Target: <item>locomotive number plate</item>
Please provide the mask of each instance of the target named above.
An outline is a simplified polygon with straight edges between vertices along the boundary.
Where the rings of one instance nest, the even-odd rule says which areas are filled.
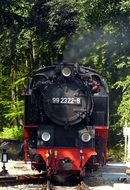
[[[52,99],[52,103],[55,104],[81,104],[81,99],[79,98],[70,98],[66,97],[68,98],[62,98],[64,97],[59,98],[53,97]]]

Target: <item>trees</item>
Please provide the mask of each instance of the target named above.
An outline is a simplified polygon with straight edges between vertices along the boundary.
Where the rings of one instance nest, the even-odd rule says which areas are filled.
[[[129,102],[129,93],[130,53],[129,42],[130,21],[129,19],[130,5],[129,1],[119,0],[67,0],[69,1],[59,0],[0,0],[0,22],[1,26],[0,31],[0,89],[0,104],[1,108],[0,122],[0,126],[15,125],[13,124],[22,125],[21,119],[23,114],[23,98],[25,83],[26,80],[33,70],[43,65],[53,64],[58,59],[62,59],[62,54],[66,60],[80,61],[80,62],[97,70],[104,75],[109,85],[110,93],[110,121],[112,125],[118,122],[120,117],[120,122],[118,125],[122,126],[125,120],[129,121],[129,109],[126,109]]]
[[[121,126],[125,126],[127,123],[128,128],[130,125],[130,106],[129,108],[130,104],[130,75],[127,75],[125,79],[123,80],[125,81],[121,81],[117,82],[118,87],[122,88],[122,99],[120,104],[118,108],[118,112],[121,117],[120,118],[120,122]]]
[[[21,95],[23,91],[23,86],[25,77],[28,73],[28,69],[29,68],[25,67],[26,63],[25,55],[23,51],[23,50],[26,51],[24,42],[25,42],[27,28],[26,30],[26,25],[27,9],[29,9],[29,4],[24,1],[21,0],[17,1],[11,1],[7,0],[5,1],[1,1],[0,4],[0,10],[1,14],[0,19],[1,24],[0,39],[0,49],[1,53],[0,56],[1,76],[0,80],[1,86],[0,99],[0,103],[3,109],[1,111],[1,119],[0,126],[4,126],[13,125],[15,124],[20,125],[21,123],[21,117],[23,114],[23,99]],[[22,37],[23,31],[25,32],[23,39]]]
[[[67,3],[62,0],[56,1],[32,1],[22,0],[14,1],[7,0],[0,2],[1,7],[0,10],[1,14],[0,19],[1,26],[0,37],[0,49],[1,53],[0,58],[0,64],[1,68],[0,79],[1,88],[0,97],[0,104],[2,109],[0,119],[1,119],[0,124],[1,127],[15,125],[22,125],[23,107],[23,98],[25,83],[27,76],[31,74],[32,71],[42,65],[46,65],[53,64],[61,53],[62,56],[62,50],[64,46],[65,41],[71,36],[74,31],[76,27],[77,19],[77,15],[76,11],[72,6],[74,1]]]

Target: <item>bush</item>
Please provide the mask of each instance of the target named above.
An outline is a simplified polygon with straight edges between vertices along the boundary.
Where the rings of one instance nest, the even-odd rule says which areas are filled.
[[[0,139],[5,139],[18,140],[22,140],[23,138],[23,127],[19,126],[14,126],[12,127],[7,127],[3,128],[3,130],[4,131],[0,132]]]
[[[114,148],[110,148],[109,151],[109,156],[108,161],[113,162],[120,162],[124,161],[124,151],[123,147],[121,147],[115,146]]]

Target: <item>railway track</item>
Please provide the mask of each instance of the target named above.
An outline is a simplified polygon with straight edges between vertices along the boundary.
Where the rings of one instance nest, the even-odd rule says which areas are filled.
[[[25,175],[9,176],[0,176],[0,190],[7,190],[9,187],[9,190],[26,190],[24,189],[29,190],[45,190],[47,189],[46,180],[47,182],[46,177],[46,175],[44,174],[37,174],[33,175],[27,174],[29,175]]]
[[[15,162],[9,161],[6,165],[6,167],[8,171],[8,175],[2,176],[0,174],[0,190],[26,190],[46,190],[47,188],[47,183],[46,172],[41,174],[38,174],[40,173],[33,171],[32,173],[32,170],[30,166],[30,163],[25,164],[24,162]],[[55,190],[80,190],[78,189],[82,190],[80,184],[76,185],[75,186],[75,182],[74,181],[74,185],[70,185],[70,188],[68,184],[63,186],[63,184],[61,185],[62,184],[53,183],[53,185],[52,189]],[[2,163],[0,163],[1,164],[0,167],[2,167]],[[78,183],[77,181],[76,184]]]
[[[0,190],[7,190],[9,186],[9,189],[12,190],[26,190],[24,189],[31,190],[89,190],[89,187],[83,182],[77,185],[69,187],[67,186],[59,186],[55,185],[47,186],[47,182],[46,175],[44,174],[38,174],[34,175],[26,175],[8,176],[0,176]]]
[[[3,186],[5,184],[10,184],[23,183],[28,182],[28,183],[33,181],[34,182],[44,182],[46,181],[46,177],[45,174],[37,174],[35,175],[24,175],[10,176],[0,176],[0,186]]]
[[[107,165],[95,172],[85,177],[84,182],[77,184],[74,183],[73,185],[67,182],[68,183],[61,184],[57,183],[53,183],[51,190],[99,190],[99,188],[103,190],[105,189],[110,190],[121,190],[123,189],[130,190],[130,179],[129,176],[125,175],[126,170],[126,166]],[[42,173],[44,174],[28,174],[16,175],[0,176],[0,190],[27,190],[47,190],[47,182],[46,173]],[[128,179],[125,182],[124,179]],[[126,188],[126,186],[129,186],[129,188]],[[71,179],[70,182],[72,183]]]

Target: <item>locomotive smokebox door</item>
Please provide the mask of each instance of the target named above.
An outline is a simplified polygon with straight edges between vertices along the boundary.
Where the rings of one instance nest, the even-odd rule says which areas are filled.
[[[51,84],[48,88],[44,96],[45,97],[44,100],[44,109],[48,117],[55,123],[59,125],[67,126],[71,126],[76,124],[80,122],[83,118],[85,118],[88,113],[90,109],[90,100],[89,93],[83,89],[81,82],[77,80],[67,80],[62,79],[62,80]],[[66,74],[67,76],[67,72],[69,73],[69,71],[67,71],[66,70]]]

